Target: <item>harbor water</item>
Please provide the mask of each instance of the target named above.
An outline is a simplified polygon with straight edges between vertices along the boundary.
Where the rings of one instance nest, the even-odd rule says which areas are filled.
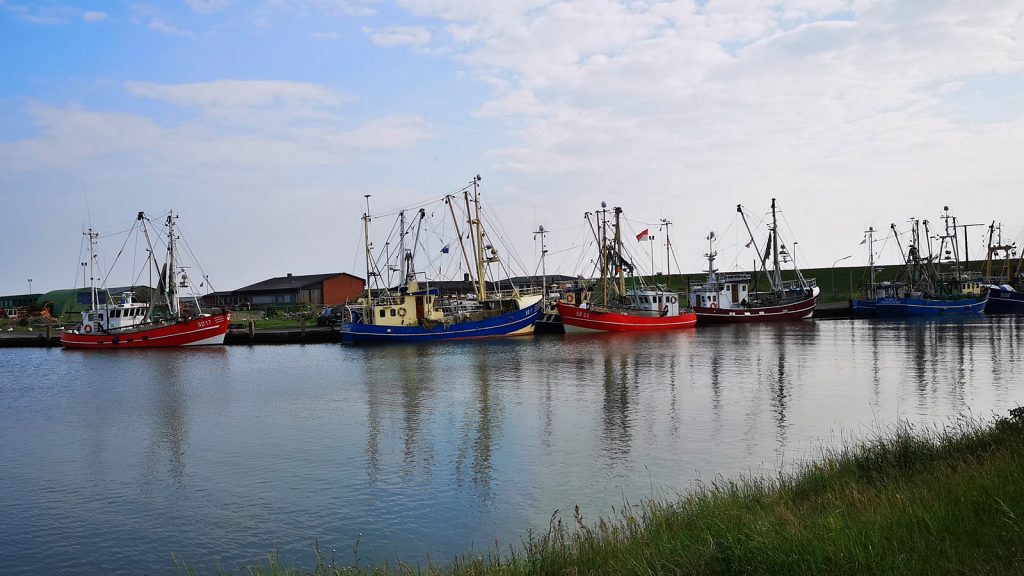
[[[275,551],[289,565],[310,567],[315,543],[340,564],[396,561],[443,564],[458,555],[504,551],[547,527],[554,513],[571,520],[576,504],[587,522],[608,515],[627,502],[672,498],[699,483],[746,474],[775,474],[836,445],[889,430],[898,421],[937,427],[965,414],[985,419],[1024,403],[1023,319],[978,316],[947,321],[806,321],[781,324],[707,326],[671,333],[537,337],[411,345],[355,347],[332,344],[87,352],[56,349],[0,349],[0,574],[156,574],[173,572],[173,555],[206,572],[257,564]]]

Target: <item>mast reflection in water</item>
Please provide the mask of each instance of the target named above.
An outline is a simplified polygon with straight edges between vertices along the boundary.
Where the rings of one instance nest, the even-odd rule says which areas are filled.
[[[43,349],[0,349],[5,378],[0,381],[0,574],[107,573],[167,572],[172,552],[206,571],[255,563],[276,549],[288,564],[308,565],[314,538],[342,561],[378,562],[395,559],[442,562],[472,547],[478,552],[519,543],[529,529],[544,530],[553,512],[579,505],[588,518],[610,513],[614,505],[686,491],[693,480],[778,470],[842,438],[862,436],[903,418],[921,424],[941,423],[967,410],[982,417],[1017,405],[1024,376],[1020,359],[1022,322],[1014,317],[977,317],[950,322],[829,321],[710,327],[675,333],[589,335],[381,347],[300,346],[248,347],[99,354]]]

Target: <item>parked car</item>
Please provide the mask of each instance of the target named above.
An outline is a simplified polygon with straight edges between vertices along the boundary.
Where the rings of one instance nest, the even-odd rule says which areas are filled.
[[[344,306],[335,306],[333,307],[324,307],[322,309],[317,317],[316,322],[318,326],[333,326],[343,321]]]

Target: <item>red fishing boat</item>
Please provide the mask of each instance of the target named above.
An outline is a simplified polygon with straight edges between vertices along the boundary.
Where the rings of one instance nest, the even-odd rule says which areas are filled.
[[[681,306],[681,297],[676,293],[661,287],[640,287],[627,290],[625,284],[625,271],[633,272],[634,266],[623,251],[620,228],[621,207],[614,207],[614,240],[609,243],[608,234],[607,210],[602,209],[599,215],[598,228],[601,232],[597,242],[602,246],[600,261],[601,277],[599,285],[590,295],[589,302],[578,304],[558,302],[557,309],[566,333],[659,331],[694,327],[698,321],[695,313]],[[613,283],[609,277],[613,271],[618,276]]]
[[[795,257],[787,252],[784,244],[780,247],[776,214],[775,199],[772,199],[772,223],[766,248],[760,262],[761,269],[771,288],[767,291],[758,291],[754,288],[759,284],[747,273],[718,274],[713,264],[717,254],[714,249],[715,233],[711,232],[707,238],[709,242],[707,279],[706,283],[692,287],[688,297],[700,323],[784,321],[803,319],[812,317],[820,291],[814,280],[804,278],[796,264]],[[792,260],[795,280],[783,281],[780,260]],[[756,244],[742,209],[738,204],[737,209],[751,238],[749,246]],[[772,270],[767,270],[768,255],[772,255]]]
[[[89,239],[89,263],[91,302],[90,309],[82,312],[81,326],[66,330],[61,335],[61,344],[66,348],[97,349],[167,347],[223,344],[229,323],[230,312],[204,313],[197,294],[193,294],[191,300],[179,298],[179,289],[190,287],[185,268],[176,267],[175,259],[176,241],[174,213],[167,215],[167,260],[162,268],[157,267],[154,259],[152,265],[160,270],[160,278],[156,294],[150,293],[149,302],[138,302],[133,291],[122,291],[115,303],[110,294],[96,286],[95,249],[98,234],[91,229],[87,232]],[[150,259],[154,253],[147,226],[148,218],[141,211],[136,219],[146,237]],[[147,267],[152,263],[147,258]]]

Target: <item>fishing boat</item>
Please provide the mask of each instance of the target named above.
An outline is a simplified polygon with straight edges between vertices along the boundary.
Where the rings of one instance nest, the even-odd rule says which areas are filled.
[[[614,207],[614,228],[613,239],[609,239],[606,203],[602,203],[602,209],[597,215],[598,219],[594,237],[600,247],[599,267],[601,271],[600,280],[587,301],[581,304],[558,301],[556,305],[565,333],[659,331],[695,327],[697,320],[696,315],[683,306],[679,294],[661,286],[636,285],[636,277],[632,288],[626,289],[625,274],[627,269],[632,276],[635,267],[627,257],[623,248],[621,230],[621,207]],[[587,213],[588,222],[591,215]]]
[[[385,272],[392,270],[389,264],[379,265],[374,259],[369,234],[370,215],[369,198],[363,218],[367,276],[367,293],[356,303],[347,307],[348,318],[340,327],[343,342],[349,344],[389,342],[422,342],[474,338],[500,337],[532,334],[542,303],[542,294],[533,294],[512,285],[504,291],[499,283],[487,282],[491,264],[500,264],[497,249],[489,241],[483,226],[479,188],[480,176],[476,177],[460,191],[464,199],[471,247],[467,249],[460,229],[455,207],[457,203],[455,194],[446,195],[443,201],[451,215],[458,244],[467,265],[465,276],[474,288],[474,294],[443,294],[437,284],[427,280],[425,274],[415,270],[416,250],[421,246],[420,233],[426,214],[424,207],[419,209],[414,223],[415,233],[408,229],[404,210],[399,212],[399,235],[398,265],[393,268],[399,273],[400,283],[397,287],[386,287]],[[414,235],[410,249],[406,247],[406,235]],[[448,255],[450,246],[446,244],[441,252]],[[475,265],[470,266],[471,255]]]
[[[967,258],[961,259],[957,230],[959,226],[946,205],[943,217],[945,224],[943,232],[933,238],[940,241],[936,251],[932,243],[933,237],[927,220],[910,219],[911,238],[906,251],[902,249],[895,223],[890,226],[905,265],[895,280],[876,283],[873,250],[869,247],[871,255],[869,261],[871,278],[864,299],[853,301],[852,308],[855,315],[885,317],[938,316],[983,313],[989,300],[988,285],[977,275],[966,269]],[[925,243],[921,243],[923,227]],[[869,237],[869,246],[873,242],[873,237]]]
[[[704,283],[692,287],[689,293],[689,300],[700,323],[729,323],[798,320],[812,317],[820,291],[814,279],[805,279],[794,258],[780,241],[776,210],[776,202],[773,197],[771,205],[772,221],[765,250],[759,259],[759,268],[754,275],[742,272],[720,274],[715,267],[715,235],[713,231],[706,237],[710,247],[705,255],[708,261],[707,279]],[[787,281],[782,280],[782,260],[792,260],[795,279]],[[750,237],[749,246],[757,245],[741,205],[737,205],[737,211],[740,215]],[[756,288],[762,275],[767,278],[769,290],[759,292]],[[768,271],[767,262],[771,255],[772,268]]]
[[[987,284],[989,298],[985,308],[985,314],[1024,314],[1024,254],[1018,255],[1016,246],[1011,243],[1004,243],[1002,239],[1002,227],[993,222],[989,229],[989,238],[984,277]],[[997,260],[1002,260],[1002,269],[998,274],[994,273],[993,266]]]
[[[186,269],[177,265],[175,217],[171,212],[166,219],[167,244],[165,261],[162,267],[156,263],[148,227],[154,223],[142,212],[138,212],[136,223],[143,231],[149,248],[146,266],[158,269],[160,275],[156,295],[151,293],[148,302],[139,301],[134,291],[128,290],[115,295],[108,293],[96,285],[97,271],[96,244],[100,234],[88,229],[89,251],[87,266],[90,276],[90,308],[82,312],[80,326],[61,333],[61,344],[66,348],[89,349],[110,349],[216,345],[223,343],[229,323],[230,312],[206,313],[201,307],[198,294],[193,293],[189,301],[178,297],[181,289],[190,287]]]

